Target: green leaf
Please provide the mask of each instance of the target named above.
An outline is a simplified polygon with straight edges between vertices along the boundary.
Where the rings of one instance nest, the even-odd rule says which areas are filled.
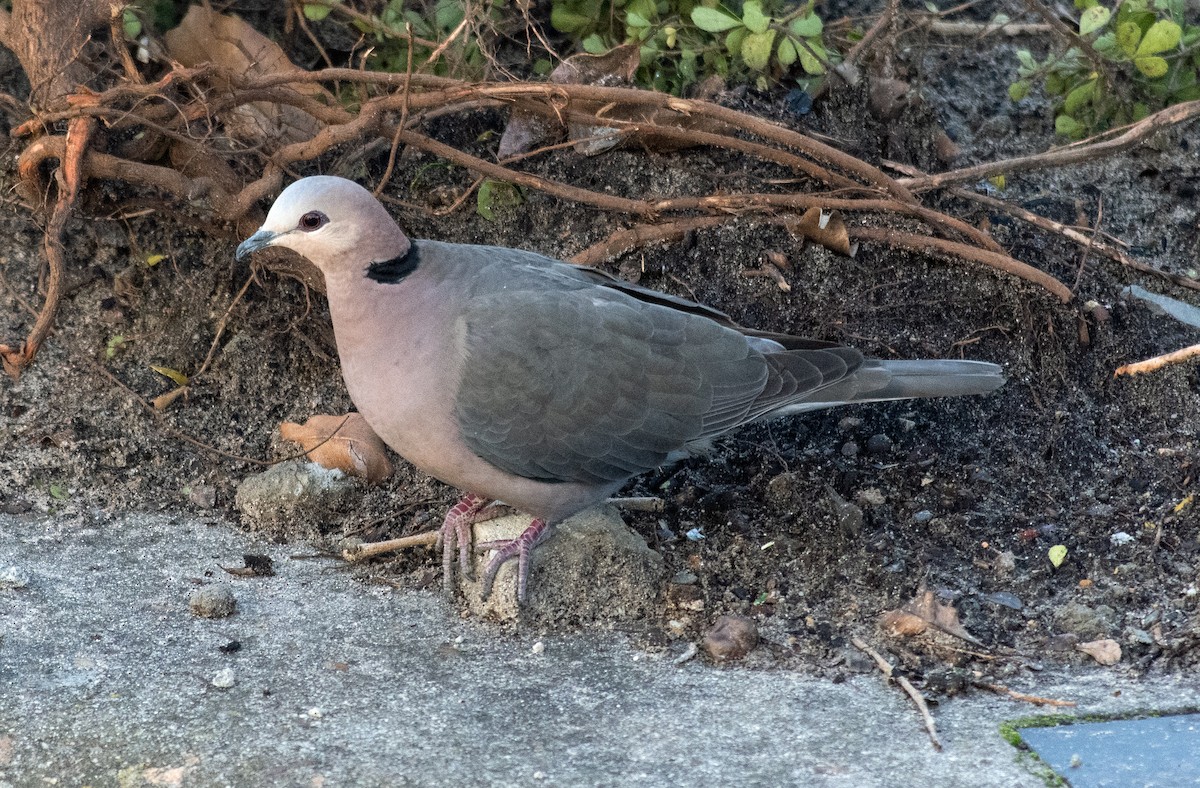
[[[1031,83],[1027,80],[1020,80],[1013,83],[1009,86],[1008,92],[1011,100],[1015,102],[1020,101],[1030,94],[1031,88]]]
[[[1135,53],[1142,36],[1141,29],[1135,23],[1129,22],[1120,22],[1116,28],[1117,43],[1123,53],[1128,57],[1132,57]]]
[[[1052,565],[1056,568],[1060,567],[1067,557],[1068,551],[1067,546],[1059,544],[1051,547],[1048,551],[1048,558]]]
[[[786,35],[779,45],[777,52],[777,56],[779,64],[786,68],[791,66],[797,60],[797,44],[789,37]]]
[[[181,387],[186,386],[190,380],[187,375],[175,369],[167,367],[155,365],[149,365],[152,370],[168,378]]]
[[[725,46],[730,55],[736,55],[740,54],[742,44],[749,32],[743,25],[731,31],[726,36]]]
[[[743,5],[742,22],[752,34],[762,34],[767,32],[770,22],[770,18],[763,13],[760,0],[746,0]]]
[[[585,52],[592,54],[600,54],[604,52],[608,49],[603,39],[597,34],[593,33],[582,40],[581,44]]]
[[[1118,47],[1116,34],[1111,31],[1104,33],[1093,40],[1092,44],[1093,48],[1098,52],[1106,55],[1107,59],[1118,59],[1114,54],[1108,54],[1115,51]]]
[[[167,259],[167,255],[163,254],[151,254],[146,256],[145,263],[148,267],[154,267],[165,259]]]
[[[494,200],[493,184],[497,182],[490,180],[485,180],[480,186],[477,193],[476,213],[486,220],[494,222],[495,216],[493,208]]]
[[[521,192],[514,184],[487,178],[480,187],[477,193],[477,200],[476,211],[480,216],[489,221],[495,220],[495,210],[515,207],[522,202]]]
[[[1021,68],[1031,72],[1037,70],[1037,62],[1029,50],[1021,49],[1015,53]]]
[[[127,40],[134,41],[139,37],[142,31],[142,25],[141,21],[131,9],[125,8],[122,13],[123,34]]]
[[[1108,22],[1111,16],[1111,12],[1105,7],[1101,5],[1095,5],[1084,10],[1080,17],[1079,26],[1080,35],[1086,36],[1104,27]]]
[[[741,47],[741,54],[743,61],[748,68],[757,71],[764,71],[769,63],[776,32],[775,30],[767,30],[766,32],[756,33],[751,33],[745,37]]]
[[[321,21],[328,17],[332,9],[329,5],[313,4],[305,4],[302,8],[304,17],[310,21]]]
[[[808,38],[821,35],[823,28],[823,23],[821,18],[814,13],[810,13],[804,16],[793,19],[789,26],[789,31],[796,36],[800,38]]]
[[[1092,80],[1080,85],[1069,92],[1064,101],[1063,109],[1066,115],[1074,116],[1078,114],[1078,110],[1092,98],[1095,92],[1096,81]]]
[[[124,336],[118,334],[110,338],[107,342],[105,348],[105,357],[109,359],[113,358],[116,354],[124,345],[126,340]]]
[[[1056,133],[1074,139],[1082,138],[1085,134],[1085,127],[1069,115],[1063,114],[1059,114],[1055,119],[1055,127]]]
[[[798,46],[797,50],[802,68],[808,74],[816,76],[824,74],[826,70],[821,58],[827,58],[825,48],[817,40],[810,40],[806,42],[808,46]]]
[[[629,27],[638,28],[649,28],[651,25],[650,21],[641,15],[631,10],[626,13],[626,23]]]
[[[434,15],[434,21],[439,30],[447,32],[453,31],[464,19],[464,5],[456,0],[442,0],[436,7]]]
[[[51,483],[49,487],[49,492],[52,497],[57,500],[65,500],[70,496],[67,490],[63,485]]]
[[[1158,20],[1144,34],[1136,52],[1136,56],[1153,55],[1176,48],[1181,40],[1182,30],[1178,24],[1170,20]]]
[[[555,4],[551,11],[551,24],[554,29],[566,33],[578,33],[586,29],[593,24],[593,20],[588,17],[568,11],[563,5]]]
[[[1139,71],[1148,78],[1155,79],[1164,76],[1169,69],[1169,65],[1165,59],[1157,56],[1139,56],[1134,59],[1134,64]]]
[[[700,6],[696,6],[691,13],[691,18],[694,24],[702,30],[711,33],[721,32],[744,26],[741,20],[719,10]]]

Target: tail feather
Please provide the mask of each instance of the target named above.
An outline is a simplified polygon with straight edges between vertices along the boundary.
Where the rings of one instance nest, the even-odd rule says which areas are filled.
[[[888,360],[868,359],[853,373],[830,385],[808,393],[804,398],[787,404],[768,414],[770,418],[849,404],[919,398],[949,397],[985,394],[998,388],[1007,381],[1000,366],[986,362],[958,360]]]

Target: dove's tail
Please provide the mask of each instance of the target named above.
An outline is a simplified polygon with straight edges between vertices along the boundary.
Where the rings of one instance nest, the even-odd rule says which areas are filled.
[[[772,417],[798,413],[848,404],[919,398],[951,397],[989,393],[1007,381],[1000,366],[988,362],[957,360],[889,360],[867,359],[857,370],[832,384],[812,392],[803,400],[791,403],[773,412]]]

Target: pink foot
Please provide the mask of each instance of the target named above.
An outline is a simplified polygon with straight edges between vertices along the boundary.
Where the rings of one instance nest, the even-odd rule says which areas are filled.
[[[518,561],[518,588],[517,595],[518,603],[524,602],[529,568],[529,558],[534,548],[552,533],[553,527],[541,519],[534,519],[530,525],[515,539],[490,545],[498,548],[498,552],[490,560],[485,568],[482,582],[481,597],[485,601],[490,595],[496,574],[503,564],[515,557]]]
[[[502,507],[496,506],[494,501],[468,492],[447,512],[438,536],[437,546],[442,549],[443,577],[444,587],[448,593],[453,590],[453,559],[457,548],[461,572],[466,579],[471,579],[471,571],[470,550],[472,538],[472,527],[475,523],[488,520],[503,513]]]

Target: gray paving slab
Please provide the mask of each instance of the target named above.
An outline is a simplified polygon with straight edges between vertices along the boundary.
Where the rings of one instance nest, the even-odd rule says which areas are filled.
[[[1070,782],[1072,788],[1124,788],[1129,785],[1144,788],[1181,788],[1200,785],[1200,714],[1184,714],[1140,719],[1078,723],[1053,727],[1034,727],[1019,729],[1023,738],[1045,763]]]
[[[301,546],[265,545],[227,525],[161,515],[132,515],[89,521],[0,516],[0,573],[16,581],[0,587],[0,785],[364,786],[621,785],[1041,786],[997,732],[1001,720],[1031,714],[1028,706],[983,693],[952,700],[935,709],[946,750],[934,752],[905,698],[876,676],[860,676],[840,685],[787,672],[712,667],[639,652],[618,635],[512,636],[475,621],[465,621],[437,594],[394,590],[353,580],[332,561],[294,558]],[[1078,699],[1081,711],[1109,713],[1200,704],[1198,690],[1185,681],[1128,679],[1119,668],[1036,674],[1017,690]],[[231,582],[239,609],[230,619],[201,619],[188,612],[188,594],[205,582]],[[240,565],[242,552],[265,552],[275,560],[275,578],[229,578],[218,567]],[[233,670],[234,685],[219,689],[211,682],[224,668]],[[234,654],[219,650],[234,640],[242,645]]]

